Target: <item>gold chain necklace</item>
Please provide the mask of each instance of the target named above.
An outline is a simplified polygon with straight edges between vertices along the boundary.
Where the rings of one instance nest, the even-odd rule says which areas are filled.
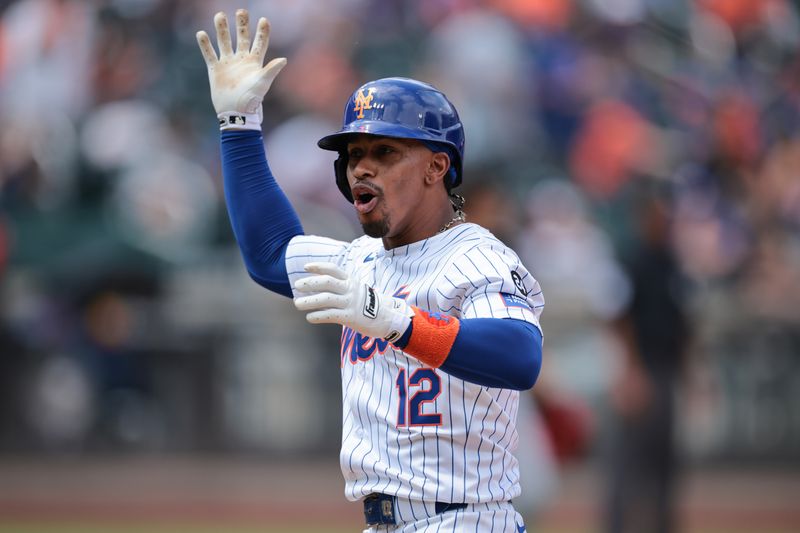
[[[466,215],[463,209],[465,202],[464,197],[450,192],[450,201],[455,212],[455,216],[437,232],[441,233],[447,230],[458,222],[466,222]]]
[[[441,233],[447,230],[451,227],[457,222],[463,222],[467,219],[463,211],[457,211],[456,215],[446,224],[437,232]]]

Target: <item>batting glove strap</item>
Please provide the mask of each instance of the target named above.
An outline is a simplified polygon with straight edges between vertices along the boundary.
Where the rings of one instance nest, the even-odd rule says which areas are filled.
[[[220,130],[252,130],[261,131],[262,118],[261,113],[244,113],[235,111],[219,112],[217,116],[219,121]]]

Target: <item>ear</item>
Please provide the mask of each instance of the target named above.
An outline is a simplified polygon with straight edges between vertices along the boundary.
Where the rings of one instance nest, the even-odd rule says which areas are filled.
[[[432,154],[425,176],[425,180],[426,184],[431,185],[443,180],[447,173],[450,167],[450,157],[444,152],[438,152]]]

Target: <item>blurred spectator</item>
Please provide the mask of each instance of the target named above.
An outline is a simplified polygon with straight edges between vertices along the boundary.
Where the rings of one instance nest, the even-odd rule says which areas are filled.
[[[635,174],[637,170],[647,168],[653,158],[653,153],[659,149],[658,139],[652,135],[647,123],[630,107],[620,102],[608,101],[600,101],[592,106],[587,112],[583,126],[577,134],[570,160],[570,167],[573,178],[589,193],[599,199],[606,199],[616,194]]]
[[[3,14],[2,33],[3,59],[0,63],[0,94],[3,104],[2,120],[11,122],[31,122],[22,118],[56,113],[67,114],[72,118],[78,118],[91,104],[90,84],[94,49],[95,22],[94,13],[97,7],[88,2],[78,2],[71,0],[23,0],[11,4]]]
[[[678,383],[683,372],[690,336],[685,297],[681,292],[680,271],[669,247],[669,209],[662,198],[647,196],[640,200],[635,210],[642,241],[629,266],[632,291],[630,304],[617,322],[624,349],[624,361],[616,380],[610,388],[610,405],[614,417],[609,445],[608,499],[604,531],[610,533],[641,532],[668,533],[676,530],[675,496],[677,467],[674,402]]]
[[[547,334],[546,348],[552,355],[546,363],[551,376],[560,387],[593,403],[600,399],[608,388],[619,350],[616,340],[608,326],[626,308],[630,295],[629,282],[617,259],[611,241],[594,220],[585,194],[570,182],[560,179],[541,180],[530,192],[526,206],[527,222],[519,236],[517,248],[523,261],[538,275],[548,300],[548,314],[543,317],[543,327]]]
[[[417,76],[442,89],[460,110],[460,119],[471,134],[465,154],[465,163],[476,166],[507,158],[518,158],[529,150],[535,134],[534,124],[519,117],[530,116],[531,102],[526,91],[534,82],[525,52],[525,43],[518,28],[507,19],[492,11],[481,9],[473,9],[452,14],[435,27],[427,42],[426,56]]]

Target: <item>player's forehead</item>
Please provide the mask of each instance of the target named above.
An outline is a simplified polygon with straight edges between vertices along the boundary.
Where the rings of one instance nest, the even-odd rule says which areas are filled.
[[[363,148],[378,144],[386,144],[391,145],[412,147],[415,146],[423,146],[420,141],[413,139],[399,138],[363,133],[356,133],[349,138],[346,146],[348,150],[356,147]]]

